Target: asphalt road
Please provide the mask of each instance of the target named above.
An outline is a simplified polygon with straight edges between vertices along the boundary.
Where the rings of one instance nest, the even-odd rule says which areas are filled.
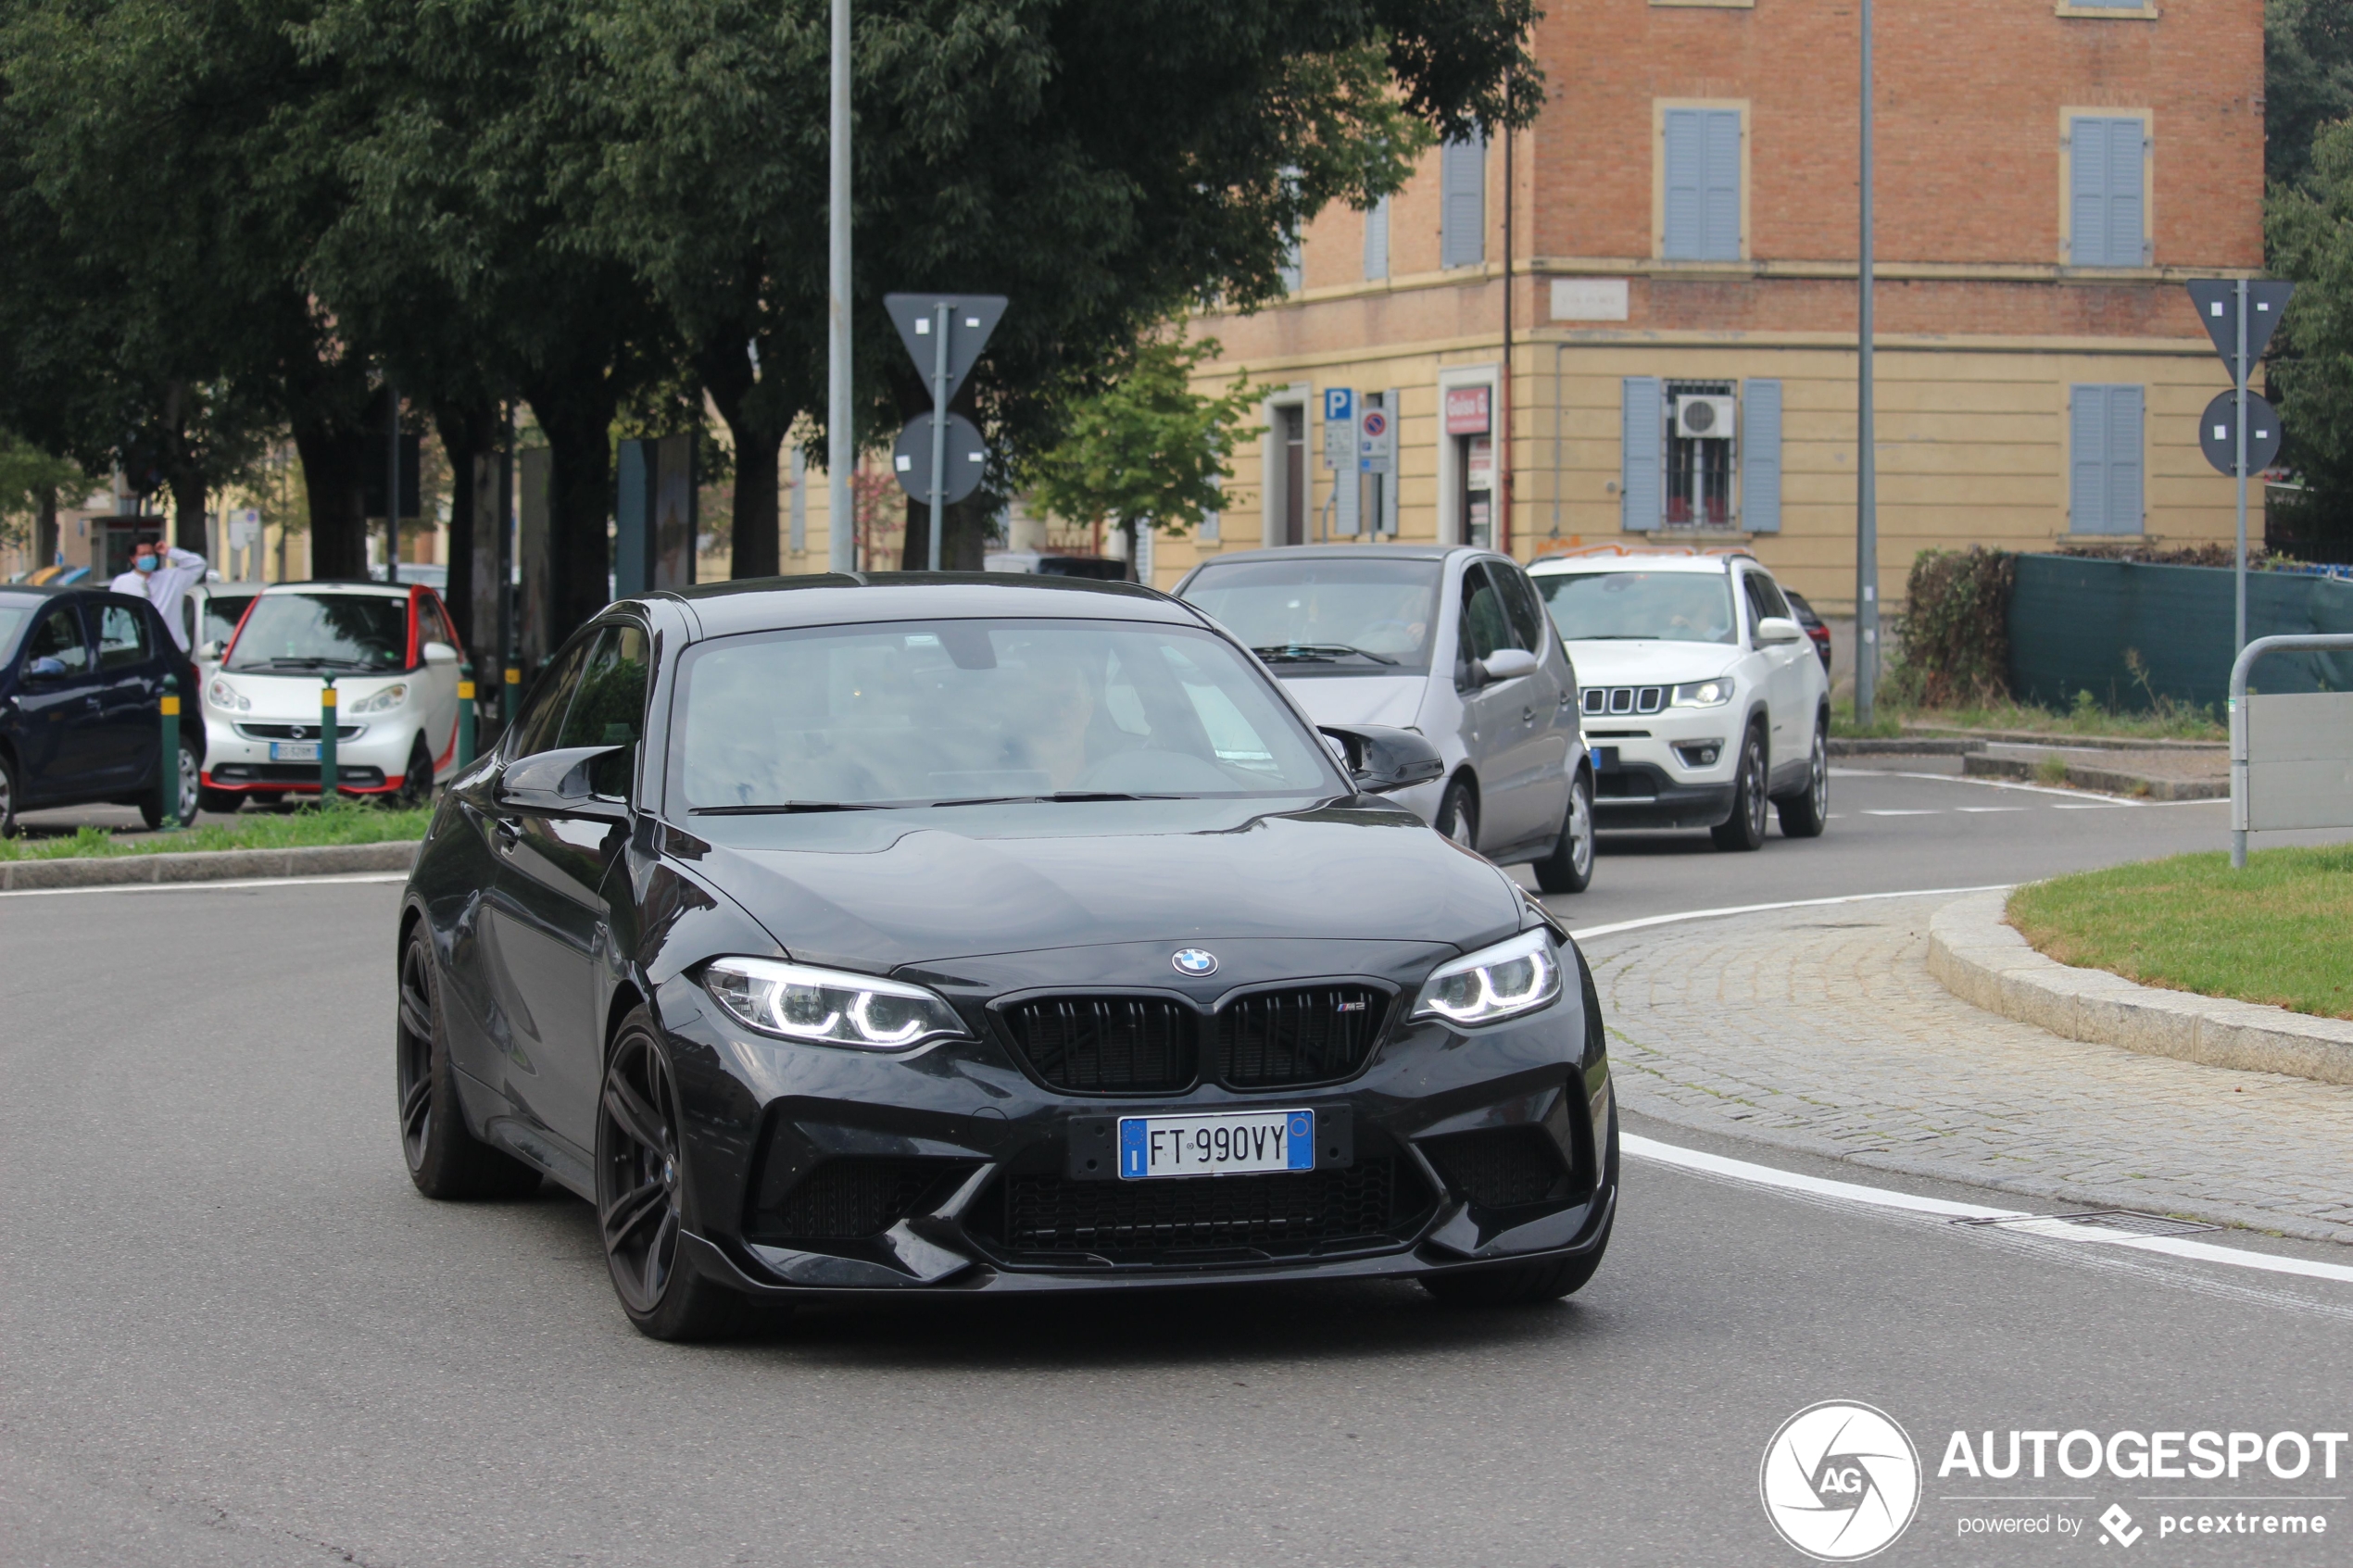
[[[2101,1550],[2096,1515],[2113,1501],[2135,1515],[2131,1555],[2240,1563],[2342,1562],[2353,1461],[2284,1483],[2252,1466],[2236,1483],[1937,1477],[1952,1431],[2342,1431],[2353,1425],[2353,1286],[2049,1241],[1629,1158],[1614,1250],[1598,1279],[1568,1305],[1516,1311],[1447,1312],[1405,1286],[1207,1292],[1063,1306],[988,1302],[813,1311],[724,1347],[666,1348],[635,1336],[610,1299],[586,1206],[568,1198],[441,1206],[417,1197],[401,1169],[391,1117],[391,884],[0,897],[0,1563],[53,1564],[1372,1564],[1797,1563],[1758,1503],[1758,1463],[1778,1426],[1817,1400],[1867,1400],[1903,1424],[1927,1468],[1919,1519],[1878,1562],[2028,1562]],[[2214,807],[2056,809],[2063,798],[1883,776],[1839,780],[1831,834],[1735,856],[1664,838],[1608,842],[1593,892],[1558,903],[1579,926],[1696,908],[1999,881],[2219,841]],[[2160,1512],[2325,1515],[2329,1537],[2159,1537]],[[2020,1200],[1924,1185],[1721,1141],[1709,1150],[1785,1171],[2010,1208]],[[1963,1518],[2049,1519],[2053,1534],[1962,1537]],[[2324,1248],[2232,1240],[2286,1257],[2353,1262]],[[1634,1123],[1627,1130],[1692,1148],[1692,1135]]]

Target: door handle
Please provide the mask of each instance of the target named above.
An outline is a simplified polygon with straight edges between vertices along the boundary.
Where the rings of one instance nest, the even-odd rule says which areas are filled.
[[[1523,722],[1533,724],[1535,718],[1535,709],[1531,706],[1523,708]]]

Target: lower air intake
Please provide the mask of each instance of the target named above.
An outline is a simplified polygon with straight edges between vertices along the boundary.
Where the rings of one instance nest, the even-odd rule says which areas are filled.
[[[1031,1259],[1060,1257],[1125,1262],[1185,1262],[1187,1253],[1246,1250],[1277,1256],[1371,1247],[1403,1239],[1431,1203],[1426,1185],[1399,1158],[1377,1156],[1350,1167],[1305,1173],[1118,1181],[1080,1181],[1051,1174],[1009,1173],[977,1207],[970,1227],[1010,1253]]]
[[[1525,1125],[1449,1135],[1423,1141],[1421,1148],[1451,1188],[1480,1208],[1502,1209],[1563,1202],[1574,1195],[1574,1173],[1550,1135],[1538,1126]]]
[[[941,1160],[879,1157],[837,1157],[823,1160],[781,1194],[771,1198],[763,1191],[749,1218],[747,1235],[759,1239],[783,1242],[859,1240],[881,1235],[971,1167],[968,1162]]]

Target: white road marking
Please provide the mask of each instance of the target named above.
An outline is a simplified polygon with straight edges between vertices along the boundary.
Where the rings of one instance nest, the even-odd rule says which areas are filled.
[[[1942,814],[1940,810],[1925,809],[1866,809],[1862,814],[1879,817],[1903,817],[1935,814]]]
[[[1967,1219],[1995,1222],[2005,1229],[2051,1239],[2103,1245],[2200,1262],[2343,1283],[2353,1283],[2353,1266],[2248,1251],[2185,1238],[2135,1236],[2025,1211],[1963,1203],[1807,1175],[1683,1148],[1629,1134],[1621,1135],[1624,1153],[1692,1172],[1815,1197],[1955,1220]]]
[[[107,884],[95,886],[6,890],[0,892],[0,898],[82,894],[159,893],[178,891],[218,891],[269,887],[340,885],[406,882],[409,873],[404,872],[354,873],[297,877],[251,878],[202,882]]]
[[[2029,808],[2009,806],[1989,807],[1970,807],[1966,806],[1954,809],[1958,812],[1969,814],[1985,814],[2017,812],[2024,811]]]
[[[2006,890],[2016,884],[2006,884],[1857,894],[1686,911],[1637,919],[1571,931],[1572,937],[1580,940],[1676,922],[1793,909],[1820,907],[1892,898],[1960,895]]]

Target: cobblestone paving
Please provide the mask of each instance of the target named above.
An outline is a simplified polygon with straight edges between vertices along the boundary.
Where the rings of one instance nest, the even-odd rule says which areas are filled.
[[[1629,1109],[1665,1122],[1846,1159],[1861,1165],[2001,1188],[2070,1203],[2182,1214],[2296,1236],[2353,1244],[2353,1086],[2220,1069],[2064,1038],[1958,1001],[1925,969],[1928,919],[1949,895],[1796,909],[1629,931],[1585,943],[1608,1020],[1617,1085]]]

